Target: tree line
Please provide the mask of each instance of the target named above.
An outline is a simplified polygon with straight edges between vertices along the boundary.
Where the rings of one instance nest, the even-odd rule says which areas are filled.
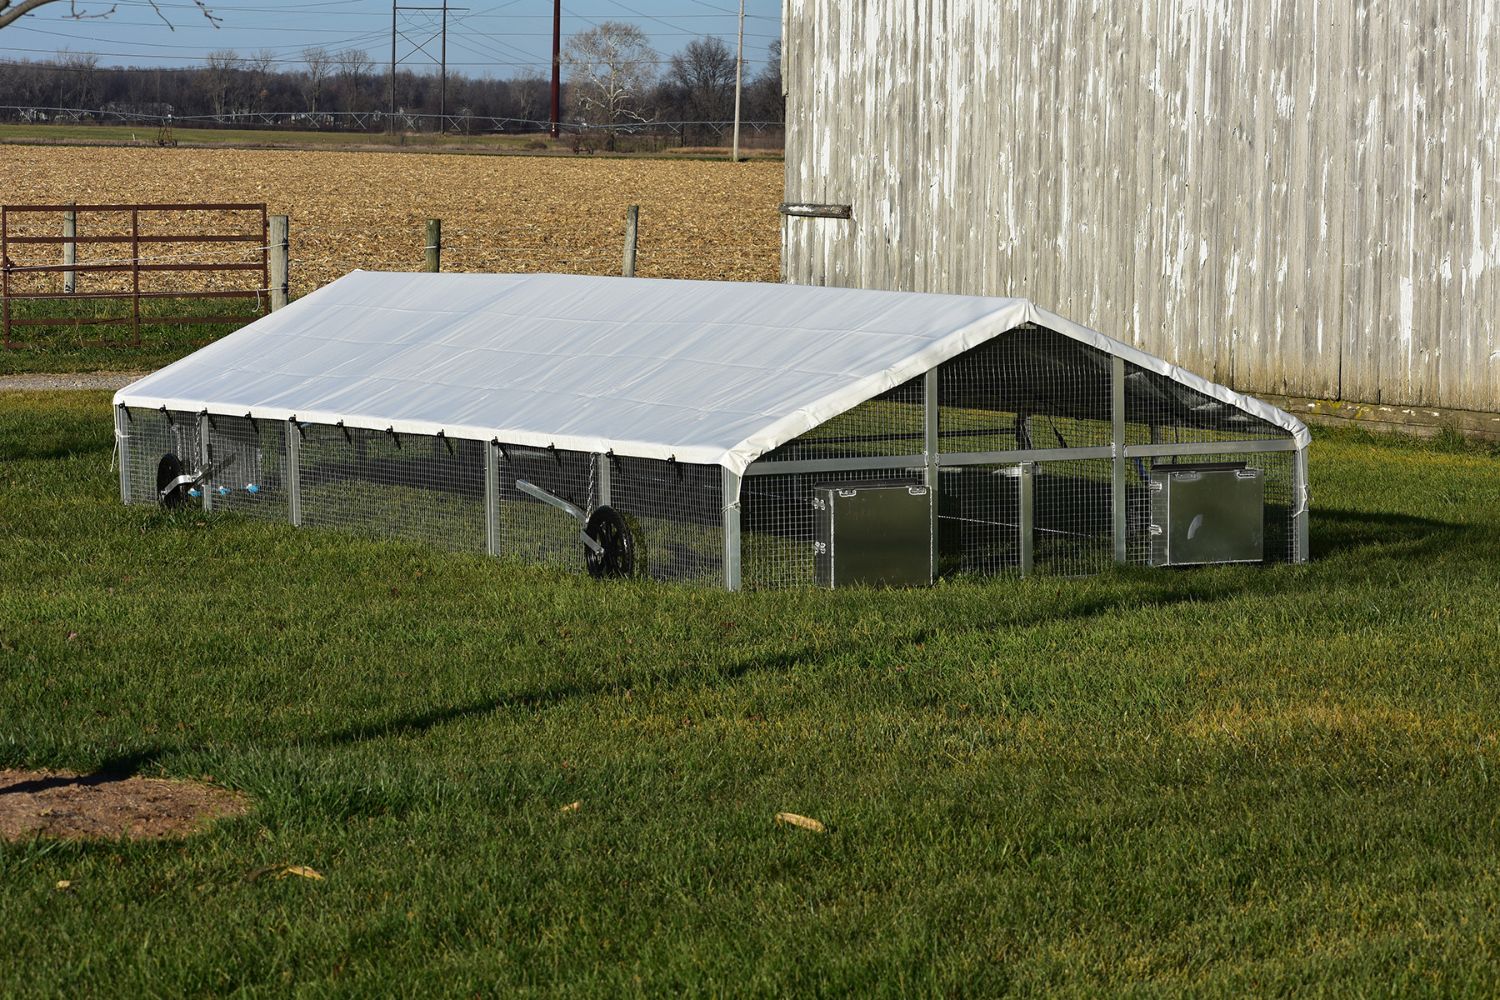
[[[63,108],[99,110],[129,118],[276,115],[288,124],[316,127],[349,126],[334,113],[385,111],[389,102],[390,70],[361,49],[333,51],[311,46],[290,62],[268,50],[245,54],[226,49],[208,53],[201,65],[184,68],[108,67],[90,53],[62,52],[55,59],[0,62],[0,103],[27,109]],[[667,59],[660,58],[638,27],[620,22],[604,22],[569,39],[563,54],[564,123],[608,130],[647,129],[651,123],[728,122],[734,115],[735,53],[717,36],[698,38]],[[550,118],[550,79],[534,70],[508,79],[449,72],[446,105],[447,114],[543,123]],[[784,115],[778,40],[760,66],[745,65],[742,117],[745,121],[782,123]],[[395,95],[398,113],[409,116],[436,116],[442,104],[438,76],[397,69]],[[679,129],[684,144],[717,139],[723,130],[687,123]],[[7,112],[46,121],[47,111]]]

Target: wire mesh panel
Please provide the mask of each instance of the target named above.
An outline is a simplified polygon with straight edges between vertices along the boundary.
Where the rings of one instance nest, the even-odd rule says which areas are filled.
[[[741,487],[741,550],[743,586],[750,588],[817,585],[815,562],[818,519],[813,503],[815,487],[821,484],[884,481],[921,484],[923,469],[891,468],[845,472],[756,475],[745,475]]]
[[[280,421],[255,420],[245,417],[214,416],[209,418],[208,452],[213,472],[206,484],[215,510],[235,512],[264,519],[285,521],[289,519],[286,444],[287,423]]]
[[[1112,461],[1107,458],[1038,463],[1034,491],[1034,567],[1036,572],[1068,576],[1082,576],[1106,571],[1114,562],[1112,507]]]
[[[480,442],[321,425],[302,425],[300,431],[289,426],[287,434],[300,434],[301,523],[310,527],[329,527],[370,536],[418,541],[451,549],[484,552],[486,541],[484,493],[484,445]]]
[[[923,452],[924,403],[923,380],[918,377],[859,404],[779,447],[761,458],[763,462],[854,457],[915,455]]]
[[[938,373],[940,451],[951,454],[1019,450],[1108,446],[1112,441],[1111,404],[1111,356],[1047,329],[1028,325],[1006,333],[941,364]]]
[[[1127,445],[1291,438],[1290,432],[1228,403],[1223,402],[1161,374],[1127,363],[1125,367],[1125,403],[1127,426]]]
[[[969,573],[991,575],[1019,572],[1021,563],[1021,511],[1020,466],[1016,464],[945,467],[939,471],[937,491],[939,526],[939,553],[938,572],[940,576]]]
[[[130,503],[142,505],[155,505],[159,503],[157,480],[158,466],[165,454],[175,455],[185,471],[197,470],[200,464],[200,441],[197,415],[180,411],[167,411],[132,408],[127,410],[125,425],[127,459],[130,467]]]
[[[598,487],[594,457],[589,453],[503,444],[499,468],[500,555],[577,572],[585,569],[579,522],[564,511],[518,489],[517,480],[527,482],[588,512],[597,503]]]
[[[637,536],[637,566],[655,579],[724,584],[722,475],[720,466],[695,465],[661,460],[626,458],[599,458],[609,463],[610,505],[630,518]]]

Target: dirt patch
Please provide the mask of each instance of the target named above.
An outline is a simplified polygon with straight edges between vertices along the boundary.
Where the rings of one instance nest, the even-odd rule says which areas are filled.
[[[36,835],[61,838],[144,839],[186,836],[201,829],[217,819],[240,815],[249,809],[249,800],[243,795],[200,782],[150,778],[0,769],[0,838],[19,841]]]
[[[148,372],[129,371],[117,373],[107,372],[0,375],[0,391],[77,390],[117,390],[143,377]]]

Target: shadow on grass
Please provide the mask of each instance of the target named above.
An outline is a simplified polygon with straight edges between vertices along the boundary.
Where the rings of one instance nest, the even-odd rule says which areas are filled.
[[[501,694],[460,704],[371,719],[293,741],[307,747],[334,748],[394,737],[420,736],[442,726],[507,710],[540,711],[576,700],[612,696],[633,688],[673,688],[681,685],[732,682],[757,673],[783,673],[834,654],[857,661],[879,652],[887,657],[906,648],[919,648],[956,628],[986,630],[1086,623],[1105,616],[1188,605],[1210,605],[1256,595],[1292,598],[1315,594],[1339,579],[1341,570],[1335,566],[1320,574],[1318,563],[1357,561],[1362,570],[1388,569],[1402,576],[1443,557],[1446,575],[1454,572],[1454,561],[1473,564],[1473,573],[1492,566],[1500,546],[1500,532],[1486,525],[1457,524],[1417,516],[1325,509],[1314,514],[1312,572],[1293,574],[1245,567],[1207,573],[1192,568],[1166,571],[1138,567],[1118,571],[1105,583],[1110,592],[1068,595],[1068,580],[1037,581],[1056,588],[1063,601],[1024,602],[979,620],[933,621],[899,635],[885,636],[863,647],[847,638],[745,657],[716,670],[683,660],[667,671],[601,676],[592,681],[563,683],[535,690]],[[207,748],[163,745],[124,754],[105,761],[87,781],[119,780],[157,764],[171,755]],[[942,602],[942,590],[926,591],[926,599]],[[987,586],[1003,587],[1011,584],[998,580]]]

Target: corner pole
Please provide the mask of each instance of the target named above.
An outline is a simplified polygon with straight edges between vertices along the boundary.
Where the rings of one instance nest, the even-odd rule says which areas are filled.
[[[285,451],[287,462],[288,510],[290,523],[294,526],[302,526],[302,515],[300,471],[300,455],[301,433],[295,417],[285,421]]]
[[[1294,563],[1306,563],[1310,557],[1309,538],[1309,515],[1310,495],[1307,450],[1306,446],[1296,449],[1293,460],[1293,546],[1292,559]]]
[[[722,486],[723,516],[722,520],[724,579],[726,589],[732,592],[742,590],[742,565],[740,504],[741,476],[724,467],[722,471]]]
[[[500,554],[499,495],[499,446],[497,441],[485,442],[484,502],[486,529],[486,553],[492,557]]]

